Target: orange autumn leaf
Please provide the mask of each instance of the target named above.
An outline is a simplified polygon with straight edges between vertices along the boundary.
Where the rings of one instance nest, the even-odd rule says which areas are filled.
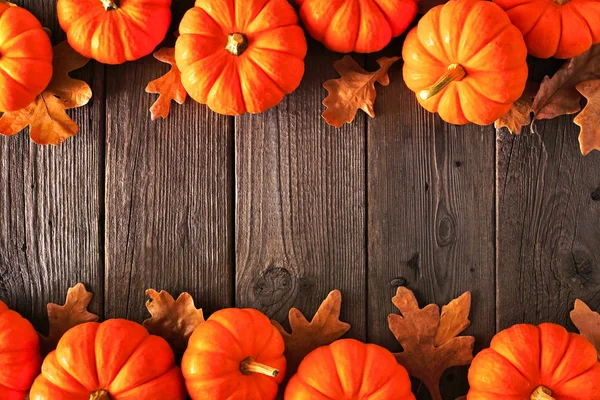
[[[528,126],[531,122],[531,115],[533,108],[533,100],[539,88],[538,83],[528,82],[523,94],[512,106],[507,114],[495,121],[494,125],[496,129],[500,129],[506,127],[511,134],[519,135],[521,132],[523,127]]]
[[[586,155],[595,150],[600,150],[600,79],[579,83],[576,88],[587,100],[587,104],[581,113],[575,117],[574,122],[581,128],[579,138],[580,146],[582,154]]]
[[[341,77],[327,81],[323,86],[330,93],[322,103],[327,107],[322,115],[328,124],[339,128],[345,123],[351,123],[360,108],[371,117],[375,118],[374,105],[376,95],[375,82],[379,83],[383,86],[388,86],[390,82],[388,70],[400,57],[387,58],[386,56],[376,61],[380,66],[380,70],[373,72],[367,72],[349,55],[334,63],[334,67]]]
[[[439,381],[444,371],[449,367],[466,365],[470,364],[473,358],[474,336],[457,336],[471,324],[468,317],[470,311],[471,301],[470,291],[465,293],[442,308],[441,316],[438,305],[432,304],[420,309],[413,292],[404,287],[399,287],[396,295],[392,300],[393,304],[399,309],[402,315],[390,314],[388,318],[389,328],[403,348],[403,352],[394,354],[398,362],[407,369],[410,375],[421,380],[425,384],[434,400],[442,400],[439,385]]]
[[[599,360],[600,360],[600,314],[591,310],[591,308],[581,300],[577,299],[575,302],[574,309],[571,311],[570,316],[571,320],[578,329],[581,335],[585,337],[596,348]]]
[[[66,109],[76,108],[87,104],[93,95],[90,87],[86,82],[71,78],[68,73],[86,66],[90,59],[83,56],[73,50],[66,41],[64,41],[53,47],[54,56],[53,61],[53,68],[54,70],[52,79],[45,92],[50,92],[62,100]]]
[[[150,109],[151,115],[151,119],[155,120],[159,118],[167,118],[170,111],[170,104],[172,100],[179,104],[183,104],[187,97],[187,93],[181,82],[181,74],[175,63],[174,55],[175,53],[174,48],[162,48],[154,53],[154,57],[158,60],[165,63],[170,64],[172,68],[164,75],[157,79],[150,82],[145,89],[147,93],[154,93],[160,95]]]

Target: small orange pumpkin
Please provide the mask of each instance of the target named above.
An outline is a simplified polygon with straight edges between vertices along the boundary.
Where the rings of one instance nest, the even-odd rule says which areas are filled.
[[[480,352],[473,361],[468,374],[470,389],[466,400],[505,400],[509,399],[552,400],[600,400],[600,365],[596,351],[592,345],[582,336],[567,332],[562,326],[546,323],[536,326],[523,324],[514,326],[499,333],[493,338],[490,347]]]
[[[47,33],[43,31],[41,24],[30,12],[20,7],[15,7],[0,2],[0,112],[13,111],[27,107],[48,85],[52,77],[52,63],[53,55],[51,43]]]
[[[194,400],[271,400],[276,397],[279,385],[285,377],[286,361],[283,355],[284,343],[281,335],[266,316],[257,310],[228,308],[215,312],[208,320],[197,327],[191,336],[182,360],[182,369],[189,395]]]
[[[106,64],[119,64],[129,61],[136,60],[151,53],[164,39],[171,21],[171,0],[58,0],[57,5],[58,17],[61,28],[66,32],[68,41],[72,48],[84,56]]]
[[[417,0],[298,0],[300,17],[309,34],[332,51],[343,53],[355,52],[362,53],[370,53],[378,51],[387,46],[393,37],[401,35],[408,27],[416,15],[417,11]]]
[[[321,400],[338,399],[357,400],[368,399],[389,400],[414,400],[415,398],[411,391],[411,383],[407,372],[396,360],[392,353],[382,347],[372,344],[367,344],[351,339],[343,339],[334,342],[330,345],[318,348],[307,355],[300,365],[297,372],[289,381],[284,396],[284,400]]]
[[[522,32],[530,54],[536,57],[543,58],[555,57],[560,58],[569,58],[577,56],[588,50],[591,46],[600,42],[600,1],[596,0],[492,0],[506,11],[511,20]]]
[[[184,15],[179,28],[180,36],[175,45],[177,66],[181,71],[182,83],[188,93],[194,100],[207,105],[215,112],[227,115],[238,115],[246,113],[260,113],[280,103],[286,94],[293,92],[299,85],[304,73],[304,60],[307,50],[306,38],[298,23],[297,15],[287,0],[197,0],[195,6]]]
[[[470,122],[486,126],[506,114],[514,103],[523,93],[528,75],[528,68],[526,62],[527,50],[520,31],[512,24],[504,11],[492,2],[473,0],[451,0],[447,3],[433,8],[421,19],[418,25],[407,36],[403,50],[404,65],[403,74],[407,86],[418,95],[418,102],[430,112],[438,112],[441,118],[453,124],[464,124]]]

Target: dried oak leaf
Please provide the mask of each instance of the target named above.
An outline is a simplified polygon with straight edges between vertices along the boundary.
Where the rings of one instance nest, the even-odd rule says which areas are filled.
[[[100,317],[86,310],[92,298],[93,294],[87,291],[82,283],[77,283],[76,285],[68,289],[64,306],[53,303],[48,303],[47,308],[49,323],[49,333],[47,337],[40,335],[40,345],[42,354],[46,354],[53,350],[64,333],[74,326],[87,322],[98,321]]]
[[[470,291],[465,293],[442,308],[441,317],[438,305],[431,304],[419,310],[417,301],[412,291],[404,287],[400,287],[391,302],[399,309],[402,315],[390,314],[388,318],[389,328],[403,348],[403,352],[394,354],[398,362],[406,368],[410,375],[421,380],[429,390],[433,400],[441,400],[439,381],[444,371],[449,367],[467,365],[471,363],[473,356],[474,336],[456,336],[470,325],[468,317],[470,311],[471,301]]]
[[[591,310],[583,301],[576,299],[574,307],[570,314],[571,319],[582,335],[594,345],[598,353],[598,357],[600,361],[600,314]]]
[[[54,70],[52,79],[45,92],[50,92],[62,100],[66,109],[70,109],[80,107],[87,104],[93,95],[90,87],[86,82],[71,78],[69,73],[85,66],[90,60],[73,50],[66,41],[64,41],[53,47],[54,56],[53,61],[53,68]]]
[[[297,308],[292,308],[289,313],[289,320],[292,333],[288,333],[277,321],[271,321],[282,335],[285,343],[285,355],[288,365],[288,376],[290,376],[297,370],[298,366],[304,357],[313,350],[321,346],[327,345],[338,339],[342,336],[350,329],[350,325],[339,320],[342,299],[340,290],[333,290],[321,304],[310,323]]]
[[[587,104],[581,113],[575,117],[574,122],[581,128],[579,138],[580,148],[583,155],[587,155],[593,150],[600,150],[600,79],[579,83],[576,88],[587,100]]]
[[[575,114],[581,110],[581,95],[577,92],[576,87],[579,83],[590,80],[600,79],[600,44],[594,46],[586,52],[567,61],[555,75],[551,78],[545,77],[535,98],[533,104],[534,119],[550,119],[567,114]]]
[[[531,115],[533,108],[533,100],[539,88],[539,84],[532,82],[528,82],[523,94],[513,105],[507,114],[495,121],[494,125],[496,129],[507,128],[511,134],[520,134],[523,127],[528,126],[531,122]]]
[[[153,289],[147,289],[145,293],[151,299],[146,301],[146,307],[151,315],[151,318],[145,320],[143,324],[150,333],[163,337],[172,346],[176,353],[180,354],[185,351],[189,338],[196,327],[205,321],[202,309],[196,309],[192,296],[188,293],[181,293],[176,301],[168,292],[163,290],[159,292]]]
[[[345,124],[353,121],[358,110],[361,109],[371,117],[375,118],[374,105],[376,97],[375,82],[379,83],[383,86],[387,86],[390,82],[388,70],[400,57],[387,58],[386,56],[376,61],[381,66],[377,72],[366,72],[351,56],[347,56],[335,62],[334,66],[341,78],[326,81],[323,86],[330,93],[322,103],[327,107],[322,115],[327,123],[338,128]]]
[[[174,48],[162,48],[153,54],[157,60],[171,65],[171,70],[159,78],[150,82],[145,89],[147,93],[151,93],[160,94],[155,103],[150,107],[152,121],[160,118],[164,119],[168,117],[170,110],[170,104],[172,100],[179,104],[183,104],[187,97],[187,93],[181,82],[181,74],[175,63],[175,52]]]

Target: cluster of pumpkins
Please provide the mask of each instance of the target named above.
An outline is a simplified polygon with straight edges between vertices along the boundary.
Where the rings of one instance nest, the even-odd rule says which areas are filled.
[[[408,34],[403,47],[404,79],[423,107],[453,124],[473,123],[486,125],[503,116],[523,93],[528,75],[526,56],[569,58],[581,54],[600,41],[600,2],[596,0],[452,0],[430,10]],[[176,64],[181,71],[182,83],[191,97],[218,113],[229,115],[262,112],[280,103],[284,97],[298,87],[304,74],[307,43],[296,12],[287,0],[198,0],[181,20],[176,47]],[[170,0],[57,0],[58,18],[70,45],[80,54],[106,64],[117,64],[138,59],[151,53],[163,40],[171,22]],[[338,52],[372,53],[383,49],[392,39],[406,31],[417,14],[417,0],[296,0],[303,26],[310,35],[331,50]],[[26,11],[0,3],[0,92],[0,111],[11,111],[25,107],[47,86],[52,74],[52,50],[47,36],[36,19]]]
[[[102,323],[90,322],[75,326],[64,334],[56,348],[41,361],[37,334],[29,322],[0,301],[0,398],[4,400],[24,400],[28,393],[31,400],[184,400],[188,394],[193,400],[274,400],[287,372],[283,338],[267,317],[257,310],[229,308],[218,311],[194,330],[178,368],[172,349],[163,338],[149,334],[141,324],[122,319],[111,319]],[[488,348],[477,354],[469,371],[470,389],[467,400],[600,400],[600,367],[594,347],[580,335],[574,334],[555,324],[516,325],[496,335]],[[286,385],[284,400],[414,400],[408,373],[397,363],[393,354],[382,347],[349,339],[342,339],[308,353]]]

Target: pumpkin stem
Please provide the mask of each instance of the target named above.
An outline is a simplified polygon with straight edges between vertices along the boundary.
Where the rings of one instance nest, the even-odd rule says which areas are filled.
[[[466,72],[462,66],[458,64],[452,64],[448,66],[447,71],[437,82],[427,89],[423,90],[419,93],[419,97],[423,100],[426,100],[434,96],[440,92],[444,89],[451,83],[455,81],[460,81],[466,76]]]
[[[233,33],[228,35],[227,43],[225,49],[230,53],[235,56],[239,56],[247,49],[249,44],[246,35],[239,33]]]
[[[109,11],[118,9],[118,4],[117,6],[116,0],[100,0],[106,11]]]
[[[108,391],[104,389],[100,389],[90,394],[89,400],[110,400],[109,392]]]
[[[249,375],[252,373],[258,373],[269,376],[275,377],[279,374],[279,370],[255,361],[252,357],[248,357],[240,363],[240,368],[241,372],[245,375]]]
[[[552,396],[552,391],[548,388],[542,385],[539,385],[530,396],[530,400],[555,400]]]
[[[559,5],[563,5],[569,2],[571,0],[555,0],[553,1]]]

